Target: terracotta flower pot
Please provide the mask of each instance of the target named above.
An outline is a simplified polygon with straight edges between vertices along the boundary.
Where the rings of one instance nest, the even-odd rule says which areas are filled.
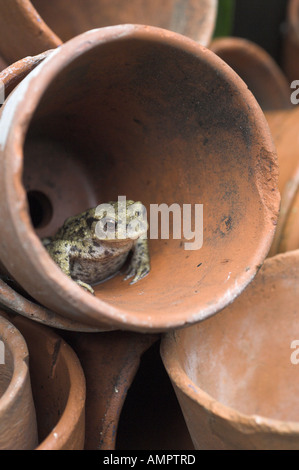
[[[83,368],[87,387],[86,410],[86,423],[85,450],[96,450],[115,449],[118,424],[121,412],[128,390],[132,383],[140,363],[141,356],[160,336],[144,335],[126,332],[110,332],[112,333],[88,334],[76,334],[64,333],[65,337],[77,353]]]
[[[189,39],[171,32],[145,26],[127,25],[92,31],[77,37],[60,47],[24,79],[2,108],[0,124],[0,184],[3,190],[0,206],[0,215],[6,222],[3,227],[0,257],[7,270],[30,295],[51,310],[78,322],[104,329],[119,328],[140,331],[163,331],[199,321],[215,313],[232,301],[250,282],[268,252],[274,233],[279,203],[277,184],[276,154],[263,113],[241,79],[218,57]],[[204,204],[204,243],[201,249],[185,251],[184,239],[150,240],[151,272],[145,279],[131,286],[119,275],[95,287],[95,298],[63,274],[44,249],[37,236],[52,235],[66,218],[99,203],[117,199],[118,195],[142,201],[148,209],[153,204]],[[41,210],[38,218],[29,219],[36,203]],[[27,195],[32,204],[28,208]]]
[[[36,415],[32,395],[28,363],[28,349],[23,337],[13,325],[0,315],[0,450],[33,450],[37,444],[37,430]]]
[[[50,329],[17,315],[13,315],[2,312],[0,314],[7,317],[23,335],[28,346],[30,362],[30,373],[34,403],[36,411],[39,441],[36,450],[82,450],[84,446],[85,430],[85,379],[78,358],[70,347],[56,334]]]
[[[93,28],[129,23],[143,24],[156,26],[171,30],[188,36],[204,45],[209,44],[214,29],[218,4],[217,0],[185,0],[178,2],[174,0],[152,0],[148,2],[133,0],[129,2],[105,0],[53,0],[49,2],[37,0],[32,1],[26,0],[0,0],[1,15],[0,20],[0,51],[9,64],[28,55],[34,55],[57,46],[77,35]]]
[[[234,303],[218,315],[200,324],[187,329],[169,334],[163,341],[162,350],[163,361],[173,383],[196,449],[299,449],[299,411],[297,395],[299,380],[297,361],[296,342],[299,338],[298,309],[299,251],[294,251],[268,259],[254,281]]]
[[[298,61],[299,49],[299,0],[288,0],[287,18],[286,29],[284,40],[283,49],[283,66],[286,74],[290,82],[295,80],[299,80],[299,65]]]
[[[262,48],[249,40],[234,37],[216,39],[212,42],[209,48],[226,62],[244,80],[264,111],[279,109],[286,109],[291,107],[290,94],[290,88],[287,80],[283,73],[271,56]]]

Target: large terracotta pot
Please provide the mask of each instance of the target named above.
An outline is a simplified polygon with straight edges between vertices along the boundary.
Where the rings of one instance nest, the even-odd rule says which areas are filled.
[[[287,17],[286,28],[283,47],[283,66],[286,74],[290,82],[295,80],[299,80],[299,65],[298,61],[299,49],[299,0],[289,0],[288,2]]]
[[[137,0],[124,1],[96,0],[52,0],[48,2],[37,0],[0,0],[0,51],[9,64],[28,55],[34,55],[57,46],[77,35],[93,28],[129,23],[152,25],[175,31],[190,37],[204,45],[209,44],[214,29],[218,4],[217,0],[185,0],[178,2],[174,0],[152,0],[148,2]]]
[[[298,314],[299,292],[298,288],[299,272],[299,251],[294,251],[268,259],[254,281],[233,304],[215,317],[184,330],[171,333],[163,340],[162,355],[165,366],[172,381],[182,408],[194,444],[197,449],[299,449],[299,409],[297,395],[299,383],[298,364],[298,347],[299,331]]]
[[[0,215],[6,222],[3,227],[0,257],[8,272],[34,298],[49,309],[74,321],[105,329],[117,328],[141,331],[163,331],[199,321],[215,313],[232,301],[250,282],[269,250],[277,220],[278,204],[276,152],[263,113],[241,79],[217,56],[189,39],[171,32],[146,26],[126,25],[88,32],[61,46],[24,79],[2,108],[0,126],[0,183],[3,190],[0,206]],[[150,240],[151,272],[145,279],[130,287],[119,275],[95,287],[95,298],[62,273],[44,249],[38,237],[53,234],[67,217],[103,202],[117,199],[118,194],[142,201],[149,210],[150,204],[204,204],[204,243],[201,249],[185,251],[184,240]],[[30,218],[29,211],[34,214],[35,202],[42,208],[38,218]]]
[[[1,312],[1,316],[6,316],[23,335],[28,346],[31,382],[38,427],[38,441],[36,450],[82,450],[84,446],[85,432],[85,380],[81,366],[77,357],[71,348],[55,333],[51,329],[38,324],[18,315],[13,315]]]
[[[33,450],[38,443],[36,415],[33,400],[30,380],[28,350],[24,339],[18,330],[9,322],[0,315],[0,450]]]

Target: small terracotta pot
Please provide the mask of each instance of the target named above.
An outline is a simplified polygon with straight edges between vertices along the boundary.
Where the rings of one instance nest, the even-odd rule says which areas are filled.
[[[283,46],[283,67],[288,78],[290,82],[295,80],[299,80],[299,65],[298,61],[299,51],[299,0],[288,0],[287,18],[286,29]]]
[[[264,111],[271,110],[291,108],[290,94],[290,88],[287,80],[283,73],[271,56],[262,48],[249,40],[233,37],[227,38],[220,38],[213,41],[209,48],[226,62],[245,82],[257,100]]]
[[[252,279],[268,252],[274,233],[279,203],[275,149],[263,113],[241,79],[217,56],[189,39],[171,32],[146,26],[126,25],[92,31],[77,37],[60,47],[24,79],[2,108],[0,126],[0,182],[3,192],[0,215],[6,222],[3,227],[0,257],[7,270],[30,295],[51,310],[78,322],[104,329],[119,328],[140,331],[163,331],[199,321],[215,313],[232,301]],[[37,236],[52,235],[66,218],[99,203],[117,199],[118,195],[142,201],[149,210],[150,204],[204,204],[204,243],[201,250],[186,251],[183,240],[150,240],[151,272],[145,279],[130,287],[119,275],[95,287],[95,298],[63,274],[44,249]],[[34,194],[43,210],[37,220],[29,217],[28,198]]]
[[[36,450],[82,450],[84,446],[85,430],[85,379],[78,358],[70,347],[56,334],[50,329],[17,315],[13,315],[2,312],[0,314],[7,317],[23,335],[28,346],[30,362],[30,374],[38,427],[39,443]]]
[[[108,0],[53,0],[49,2],[37,0],[32,1],[26,0],[0,0],[1,15],[0,20],[0,51],[7,62],[11,63],[28,55],[38,54],[48,49],[54,48],[73,37],[90,29],[119,24],[133,23],[157,26],[177,32],[188,36],[204,45],[209,44],[215,25],[218,4],[217,0],[185,0],[178,2],[174,0],[152,0],[148,2],[137,0],[132,0],[124,5],[122,0],[112,1]]]
[[[298,308],[299,251],[294,251],[268,259],[254,281],[234,303],[218,315],[200,324],[187,329],[169,334],[163,341],[162,350],[163,361],[174,386],[196,449],[299,449],[299,409],[297,395],[299,383],[299,374],[291,354],[295,354],[293,341],[299,340]]]
[[[16,328],[9,322],[0,315],[0,450],[30,450],[34,449],[38,442],[36,416],[32,394],[28,364],[29,362],[27,346],[22,336]]]
[[[87,387],[86,408],[86,425],[85,450],[114,450],[115,446],[119,419],[125,399],[139,366],[141,356],[152,344],[158,340],[160,336],[147,335],[125,332],[113,332],[109,333],[93,334],[64,333],[64,337],[76,352],[83,367]]]

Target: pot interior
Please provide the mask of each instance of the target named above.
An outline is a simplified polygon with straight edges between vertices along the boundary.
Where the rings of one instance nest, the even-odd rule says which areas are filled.
[[[271,259],[266,262],[267,274],[259,275],[251,286],[228,308],[216,316],[198,325],[179,333],[175,353],[182,367],[190,379],[202,390],[221,403],[247,415],[253,414],[285,421],[299,421],[298,389],[299,385],[299,365],[292,363],[299,359],[299,344],[292,342],[299,340],[298,305],[298,269],[290,263],[286,265],[276,264]]]
[[[150,227],[154,224],[151,212],[158,204],[177,205],[176,228],[183,222],[183,210],[191,214],[190,230],[194,231],[196,206],[203,204],[203,219],[197,215],[196,236],[190,249],[185,245],[188,236],[182,223],[179,237],[174,233],[172,215],[166,225],[170,226],[169,239],[162,238],[160,229],[157,239],[150,234],[151,271],[146,278],[131,286],[119,275],[95,287],[96,295],[106,302],[139,314],[145,313],[153,318],[177,318],[206,309],[215,310],[217,302],[227,303],[245,284],[262,260],[265,243],[265,225],[275,227],[269,217],[275,204],[276,181],[272,158],[255,120],[257,109],[248,102],[245,87],[237,78],[226,76],[227,67],[220,61],[216,64],[206,59],[206,52],[189,45],[185,51],[183,43],[138,37],[118,38],[95,46],[70,62],[59,73],[46,89],[30,122],[25,142],[23,183],[27,192],[32,222],[37,234],[42,237],[54,234],[66,218],[121,196],[140,201],[147,207]],[[202,248],[199,240],[202,233],[204,238]]]

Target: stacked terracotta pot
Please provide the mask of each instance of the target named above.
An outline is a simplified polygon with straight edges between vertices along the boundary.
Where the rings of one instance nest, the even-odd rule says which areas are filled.
[[[5,354],[0,365],[0,449],[90,449],[141,448],[145,449],[266,448],[299,448],[298,425],[287,390],[280,385],[291,380],[293,363],[288,362],[289,342],[295,338],[297,252],[268,259],[256,277],[267,255],[296,248],[297,160],[295,126],[298,112],[290,104],[289,84],[283,73],[263,49],[247,41],[236,39],[212,40],[217,10],[217,0],[148,2],[133,1],[122,9],[120,1],[42,1],[0,0],[0,47],[1,63],[0,82],[6,98],[0,113],[0,209],[1,229],[0,262],[0,344]],[[40,239],[55,234],[66,218],[121,196],[142,201],[149,211],[152,204],[204,205],[203,243],[195,249],[186,249],[184,238],[149,239],[151,270],[147,277],[131,286],[119,274],[95,287],[94,297],[65,275],[48,255]],[[138,398],[142,410],[154,399],[159,413],[159,428],[154,430],[143,412],[143,421],[138,420]],[[291,293],[294,302],[285,316],[283,306]],[[275,355],[269,356],[270,343],[275,342]],[[162,332],[162,356],[161,360],[158,349]],[[154,376],[159,377],[148,394]],[[285,142],[295,142],[290,151]],[[280,191],[283,197],[279,216]]]

